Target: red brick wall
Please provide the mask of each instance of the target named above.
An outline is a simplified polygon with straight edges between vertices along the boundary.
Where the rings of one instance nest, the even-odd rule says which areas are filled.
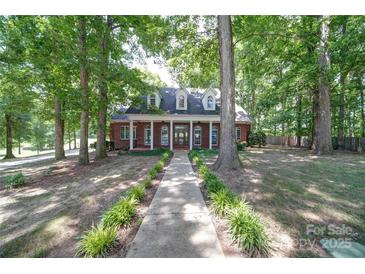
[[[120,127],[123,125],[129,126],[129,122],[119,122],[117,123],[112,123],[110,126],[110,140],[114,141],[116,149],[125,149],[129,148],[129,140],[120,140]],[[144,144],[144,128],[150,126],[150,122],[134,122],[134,126],[137,126],[136,130],[137,132],[137,140],[134,140],[134,147],[143,148],[149,148],[150,146]],[[165,124],[168,128],[168,143],[165,147],[169,148],[170,144],[170,122],[154,122],[154,148],[161,147],[161,127]],[[193,127],[199,125],[202,129],[202,134],[201,147],[205,148],[209,148],[209,123],[193,123]],[[247,141],[248,133],[250,129],[250,125],[244,124],[236,124],[236,127],[241,127],[241,137],[240,141]],[[213,147],[219,147],[220,129],[220,123],[213,123],[213,126],[216,126],[218,129],[218,145],[213,145]],[[189,123],[174,123],[177,124],[182,124],[189,125]],[[194,145],[194,138],[193,143]]]

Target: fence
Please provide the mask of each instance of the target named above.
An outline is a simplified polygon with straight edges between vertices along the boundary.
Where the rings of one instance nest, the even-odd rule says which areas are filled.
[[[297,146],[297,137],[295,136],[267,136],[266,139],[266,143],[271,145],[292,146]],[[345,137],[344,140],[344,148],[345,150],[354,151],[365,151],[365,138],[353,137]],[[306,136],[302,136],[301,139],[300,146],[303,147],[309,147],[310,143],[310,139]],[[338,143],[338,138],[334,137],[333,136],[332,141],[332,142],[334,149],[338,149],[339,148]]]

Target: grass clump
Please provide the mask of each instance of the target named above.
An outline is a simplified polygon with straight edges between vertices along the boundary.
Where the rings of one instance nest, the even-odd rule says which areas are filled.
[[[151,186],[152,188],[152,180],[149,178],[144,179],[141,183],[144,187],[146,189],[150,188]]]
[[[21,173],[23,172],[19,172],[13,175],[10,175],[5,178],[5,186],[8,188],[14,188],[22,186],[25,184],[25,176]]]
[[[268,238],[265,232],[264,227],[260,219],[254,211],[245,207],[239,207],[236,209],[231,211],[228,218],[229,222],[229,230],[232,237],[234,243],[236,243],[248,253],[252,257],[260,255],[262,256],[266,256],[269,250],[268,243]]]
[[[153,168],[149,170],[148,175],[147,173],[148,178],[152,180],[156,178],[158,173],[154,168]]]
[[[144,198],[146,193],[144,184],[139,184],[131,188],[128,192],[128,198],[133,199],[139,202],[140,201]]]
[[[85,257],[103,257],[106,253],[114,243],[117,235],[117,231],[115,227],[104,227],[100,226],[94,227],[83,236],[82,237],[79,249],[78,250],[78,255],[82,255]]]
[[[107,228],[110,227],[114,228],[118,228],[122,226],[128,225],[133,217],[135,216],[136,212],[136,200],[131,198],[125,199],[127,198],[122,198],[108,210],[104,213],[102,220],[102,224],[103,228]]]
[[[223,188],[219,190],[219,191],[211,193],[209,196],[212,202],[212,208],[215,214],[216,214],[220,216],[225,216],[240,202],[238,197],[235,196],[231,191],[226,188]]]
[[[208,168],[200,156],[199,151],[194,150],[189,153],[189,157],[193,164],[196,164],[199,177],[201,177],[207,187],[208,196],[211,201],[213,212],[220,217],[228,217],[229,229],[233,242],[237,244],[251,256],[266,256],[269,252],[268,238],[263,224],[258,216],[249,205],[238,197],[213,173]]]
[[[153,168],[158,173],[162,171],[164,166],[164,161],[160,160],[158,162]]]

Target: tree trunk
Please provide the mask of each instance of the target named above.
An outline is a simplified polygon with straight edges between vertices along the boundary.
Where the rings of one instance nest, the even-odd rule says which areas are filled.
[[[107,78],[109,66],[108,65],[109,61],[110,49],[110,36],[112,25],[112,21],[111,16],[107,16],[107,20],[106,25],[102,16],[100,16],[99,41],[99,72],[98,70],[99,78],[99,89],[98,112],[97,142],[96,145],[96,158],[99,159],[107,157],[107,153],[105,144],[106,140],[106,121],[108,102],[108,89]]]
[[[21,155],[21,140],[19,137],[18,142],[18,154]]]
[[[361,137],[365,138],[365,113],[364,106],[364,92],[361,78],[359,78],[360,80],[360,113],[361,131]]]
[[[65,157],[64,144],[64,120],[62,116],[62,105],[60,96],[56,93],[55,100],[55,160],[61,160],[67,158]]]
[[[345,92],[344,89],[345,77],[341,72],[340,79],[340,85],[339,104],[339,112],[338,131],[338,145],[340,149],[344,149],[344,125],[345,111],[344,96]]]
[[[11,115],[9,114],[5,114],[6,135],[6,154],[4,158],[5,159],[10,159],[15,158],[12,151],[13,140],[12,133],[12,122]]]
[[[321,28],[320,41],[320,49],[319,66],[320,70],[319,81],[318,104],[317,144],[315,151],[318,155],[329,154],[333,152],[331,136],[331,126],[330,103],[330,92],[329,75],[330,57],[328,51],[329,27],[329,16],[320,16],[318,20],[320,21]]]
[[[73,132],[73,137],[74,145],[74,149],[77,149],[76,132],[76,130],[74,127]]]
[[[299,147],[301,146],[301,142],[302,128],[302,96],[300,95],[298,95],[297,102],[297,133],[296,131],[297,138],[297,142],[296,146]]]
[[[314,151],[316,151],[317,143],[318,143],[317,138],[318,140],[318,131],[317,126],[318,128],[318,107],[319,93],[317,89],[316,88],[313,92],[312,101],[312,138],[311,149]]]
[[[69,125],[67,129],[68,133],[68,140],[69,150],[71,150],[71,141],[72,143],[71,134],[70,127]]]
[[[216,170],[229,170],[239,168],[241,164],[238,154],[235,139],[235,94],[233,54],[232,40],[231,17],[229,16],[218,16],[218,31],[220,55],[220,78],[221,100],[221,114],[220,112],[221,123],[220,146],[218,158],[215,163],[213,168]]]
[[[81,97],[81,105],[82,107],[80,121],[80,139],[79,160],[78,158],[80,164],[84,165],[89,163],[88,144],[88,135],[89,113],[89,102],[88,79],[87,62],[86,39],[86,18],[83,16],[79,16],[79,29],[80,33],[79,42],[80,59],[79,57],[80,69],[80,75]]]

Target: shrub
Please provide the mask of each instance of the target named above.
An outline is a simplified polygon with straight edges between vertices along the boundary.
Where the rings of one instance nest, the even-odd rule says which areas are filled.
[[[266,145],[266,135],[262,130],[258,130],[256,131],[251,131],[249,132],[249,136],[248,141],[250,146],[257,145],[259,145],[260,148],[262,145]]]
[[[117,232],[115,228],[109,227],[104,228],[100,226],[94,227],[81,238],[81,243],[77,253],[79,255],[83,255],[86,257],[99,257],[103,256],[114,243],[117,235]]]
[[[164,166],[164,163],[161,159],[157,164],[156,163],[154,167],[153,167],[156,171],[158,173],[162,171]]]
[[[217,178],[215,179],[213,179],[207,182],[206,181],[208,193],[210,195],[214,193],[216,193],[222,190],[227,189],[227,187]]]
[[[146,193],[145,190],[145,186],[143,184],[139,184],[137,185],[132,187],[128,192],[128,198],[133,199],[137,201],[141,201],[144,197]]]
[[[239,207],[231,211],[229,215],[229,230],[232,237],[234,243],[236,243],[252,257],[255,256],[260,255],[264,256],[268,254],[268,238],[264,230],[264,227],[259,218],[253,211],[244,207]]]
[[[212,206],[214,213],[220,216],[225,216],[233,207],[239,203],[239,198],[234,195],[231,191],[225,188],[223,188],[219,190],[220,191],[210,193],[209,196],[212,201]]]
[[[237,150],[240,151],[244,151],[246,147],[246,143],[237,143]]]
[[[152,180],[149,178],[147,178],[145,179],[140,183],[147,189],[150,188],[152,185]]]
[[[198,173],[201,178],[203,178],[204,181],[205,179],[206,174],[210,173],[208,167],[205,165],[200,165],[202,166],[198,167]]]
[[[111,227],[116,228],[129,224],[132,218],[136,213],[136,200],[132,198],[127,199],[123,198],[119,201],[108,210],[104,213],[102,220],[102,225],[104,228]]]
[[[148,175],[147,175],[150,180],[151,178],[151,180],[156,178],[157,177],[157,173],[159,172],[155,171],[157,170],[153,168],[149,170]]]
[[[20,172],[17,173],[13,175],[7,176],[5,179],[5,186],[9,188],[12,188],[19,187],[25,184],[25,176]]]

